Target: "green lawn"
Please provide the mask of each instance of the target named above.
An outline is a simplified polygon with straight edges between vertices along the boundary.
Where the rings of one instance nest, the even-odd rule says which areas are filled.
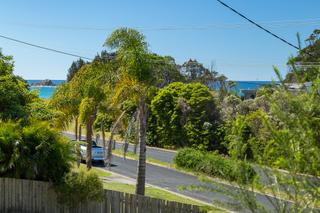
[[[95,172],[100,177],[107,177],[112,175],[112,174],[102,169],[97,168],[93,167],[90,169]],[[85,169],[86,167],[86,165],[84,164],[80,164],[80,167],[79,168],[75,165],[73,169],[75,171],[79,170],[80,169]]]
[[[167,191],[152,187],[146,186],[145,193],[145,195],[151,197],[166,200],[179,202],[189,204],[201,206],[204,209],[209,211],[210,212],[226,212],[222,210],[211,206],[204,205],[204,204],[185,197],[174,194]],[[113,182],[104,182],[104,188],[106,189],[128,193],[134,194],[135,192],[135,185]]]
[[[148,156],[146,160],[148,163],[152,163],[167,167],[171,168],[175,168],[175,164],[167,163],[168,162],[163,162],[159,160],[149,157]],[[133,153],[133,152],[128,151],[130,152],[127,152],[126,156],[133,159],[138,160],[138,155]],[[119,149],[115,149],[114,151],[113,149],[113,153],[120,156],[123,156],[123,150]]]

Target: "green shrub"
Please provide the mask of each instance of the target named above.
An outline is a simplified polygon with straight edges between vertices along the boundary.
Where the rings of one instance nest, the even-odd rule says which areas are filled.
[[[158,91],[157,95],[152,100],[150,106],[150,114],[148,122],[148,144],[151,145],[161,147],[191,147],[202,150],[216,150],[223,151],[223,146],[220,140],[224,137],[220,137],[218,129],[220,122],[220,116],[214,96],[212,95],[207,87],[199,83],[194,83],[186,84],[179,82],[174,82]]]
[[[19,162],[16,164],[20,166],[19,170],[25,171],[21,173],[24,178],[48,181],[55,182],[59,182],[63,178],[66,173],[70,171],[71,165],[74,159],[72,155],[72,149],[71,145],[68,140],[62,136],[59,132],[49,127],[48,123],[44,122],[36,123],[29,126],[23,128],[22,135],[22,140],[20,144],[19,143],[20,157]],[[23,170],[24,167],[28,167],[26,168]]]
[[[203,152],[198,150],[196,150],[189,148],[185,148],[180,150],[179,151],[177,155],[176,155],[174,160],[176,164],[180,167],[189,169],[193,169],[196,168],[200,161],[202,160],[203,156]]]
[[[28,116],[27,112],[28,104],[32,102],[32,99],[36,97],[36,94],[28,89],[28,83],[20,77],[13,74],[14,68],[14,62],[12,56],[5,56],[0,49],[0,120],[15,120],[22,119],[25,121]]]
[[[0,176],[5,176],[12,172],[12,171],[17,160],[19,156],[18,151],[16,144],[16,142],[20,140],[21,138],[20,129],[19,125],[16,124],[12,122],[0,122]]]
[[[256,174],[253,168],[247,163],[229,158],[226,158],[214,152],[205,152],[197,150],[190,148],[186,148],[180,150],[176,155],[174,160],[178,167],[192,170],[196,172],[200,172],[213,177],[217,177],[225,179],[229,181],[234,181],[240,183],[248,183],[253,181]]]
[[[69,172],[73,161],[72,150],[69,141],[65,138],[57,131],[49,127],[49,123],[43,122],[33,123],[27,126],[23,127],[17,123],[9,122],[0,122],[0,176],[47,181],[58,183],[57,182],[61,181],[65,174]]]
[[[58,195],[58,201],[62,204],[66,205],[71,208],[75,208],[78,204],[83,203],[90,202],[101,202],[103,199],[103,185],[101,181],[96,173],[92,171],[87,171],[81,168],[79,172],[71,172],[66,175],[63,182],[56,187],[56,191]]]

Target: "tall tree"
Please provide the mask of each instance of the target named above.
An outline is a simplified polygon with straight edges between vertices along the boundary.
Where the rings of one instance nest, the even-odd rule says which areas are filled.
[[[152,54],[151,57],[152,62],[153,60],[153,68],[155,73],[157,77],[157,81],[156,86],[160,88],[162,88],[171,83],[184,80],[184,76],[180,73],[179,67],[175,62],[174,58],[170,56],[160,56],[156,54]]]
[[[79,120],[82,122],[86,124],[86,138],[87,146],[86,150],[87,150],[86,154],[86,158],[87,168],[91,170],[92,164],[92,142],[93,128],[93,124],[96,117],[97,111],[97,104],[95,99],[93,98],[85,97],[87,98],[82,99],[82,101],[79,108],[79,115],[80,113]]]
[[[203,64],[200,63],[196,60],[189,59],[188,61],[183,64],[180,68],[180,69],[182,73],[186,78],[187,82],[199,82],[208,86],[214,82],[215,82],[217,77],[218,77],[218,73],[212,69],[210,70],[204,67]]]
[[[93,63],[83,66],[80,70],[75,76],[70,83],[72,90],[80,96],[81,102],[79,109],[79,120],[86,125],[87,133],[86,137],[87,145],[87,166],[89,170],[91,167],[91,159],[92,141],[93,125],[97,114],[100,109],[105,111],[105,107],[106,101],[108,104],[108,97],[110,94],[110,88],[114,79],[115,73],[113,67],[112,61],[107,62],[95,61]]]
[[[136,101],[139,112],[139,133],[140,151],[138,163],[136,194],[144,195],[145,189],[146,158],[146,139],[147,117],[147,106],[146,102],[147,96],[147,92],[151,85],[155,82],[153,72],[150,61],[151,58],[147,48],[147,44],[143,35],[134,29],[122,28],[114,31],[106,40],[105,45],[117,51],[116,59],[119,64],[120,78],[116,85],[114,98],[115,100],[126,97]]]
[[[113,83],[118,69],[114,69],[113,60],[95,60],[82,66],[74,75],[71,80],[57,89],[57,91],[52,99],[52,104],[62,112],[59,124],[64,124],[63,127],[70,123],[70,118],[76,118],[76,124],[79,118],[80,124],[86,127],[87,155],[87,168],[90,169],[92,157],[91,155],[92,149],[92,142],[93,126],[99,110],[106,110],[109,104],[109,100],[108,96],[110,96]],[[81,129],[79,128],[79,135]],[[75,129],[78,129],[76,126]]]
[[[28,106],[36,96],[28,90],[28,84],[21,77],[13,75],[14,64],[12,56],[6,56],[2,54],[0,49],[0,119],[4,120],[11,119],[18,119],[27,118],[27,113],[26,113]]]
[[[51,99],[50,100],[50,105],[61,112],[57,117],[55,122],[55,126],[62,129],[66,129],[67,127],[71,122],[73,119],[75,122],[75,134],[77,134],[78,125],[78,121],[79,107],[81,100],[79,94],[75,93],[72,89],[70,84],[62,84],[58,86],[58,87],[55,91]],[[77,140],[77,135],[76,138]]]
[[[86,62],[82,59],[81,58],[76,61],[73,61],[69,69],[68,70],[67,78],[67,82],[71,81],[71,80],[80,69],[82,66],[86,64]]]

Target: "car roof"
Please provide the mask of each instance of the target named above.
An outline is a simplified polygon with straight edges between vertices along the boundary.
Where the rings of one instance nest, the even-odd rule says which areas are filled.
[[[99,147],[95,141],[93,139],[92,141],[92,145],[95,147]],[[82,142],[86,142],[86,140],[79,140]],[[74,140],[71,141],[78,141],[76,140],[72,139]],[[79,144],[82,145],[84,144]]]

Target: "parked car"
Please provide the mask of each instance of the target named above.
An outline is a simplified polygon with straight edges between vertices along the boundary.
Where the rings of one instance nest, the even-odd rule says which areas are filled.
[[[105,161],[104,152],[103,147],[97,145],[95,141],[92,141],[92,161],[100,161],[104,163]],[[81,161],[86,161],[87,149],[87,142],[85,140],[81,140],[80,143],[80,153]],[[75,140],[74,142],[76,142]]]

